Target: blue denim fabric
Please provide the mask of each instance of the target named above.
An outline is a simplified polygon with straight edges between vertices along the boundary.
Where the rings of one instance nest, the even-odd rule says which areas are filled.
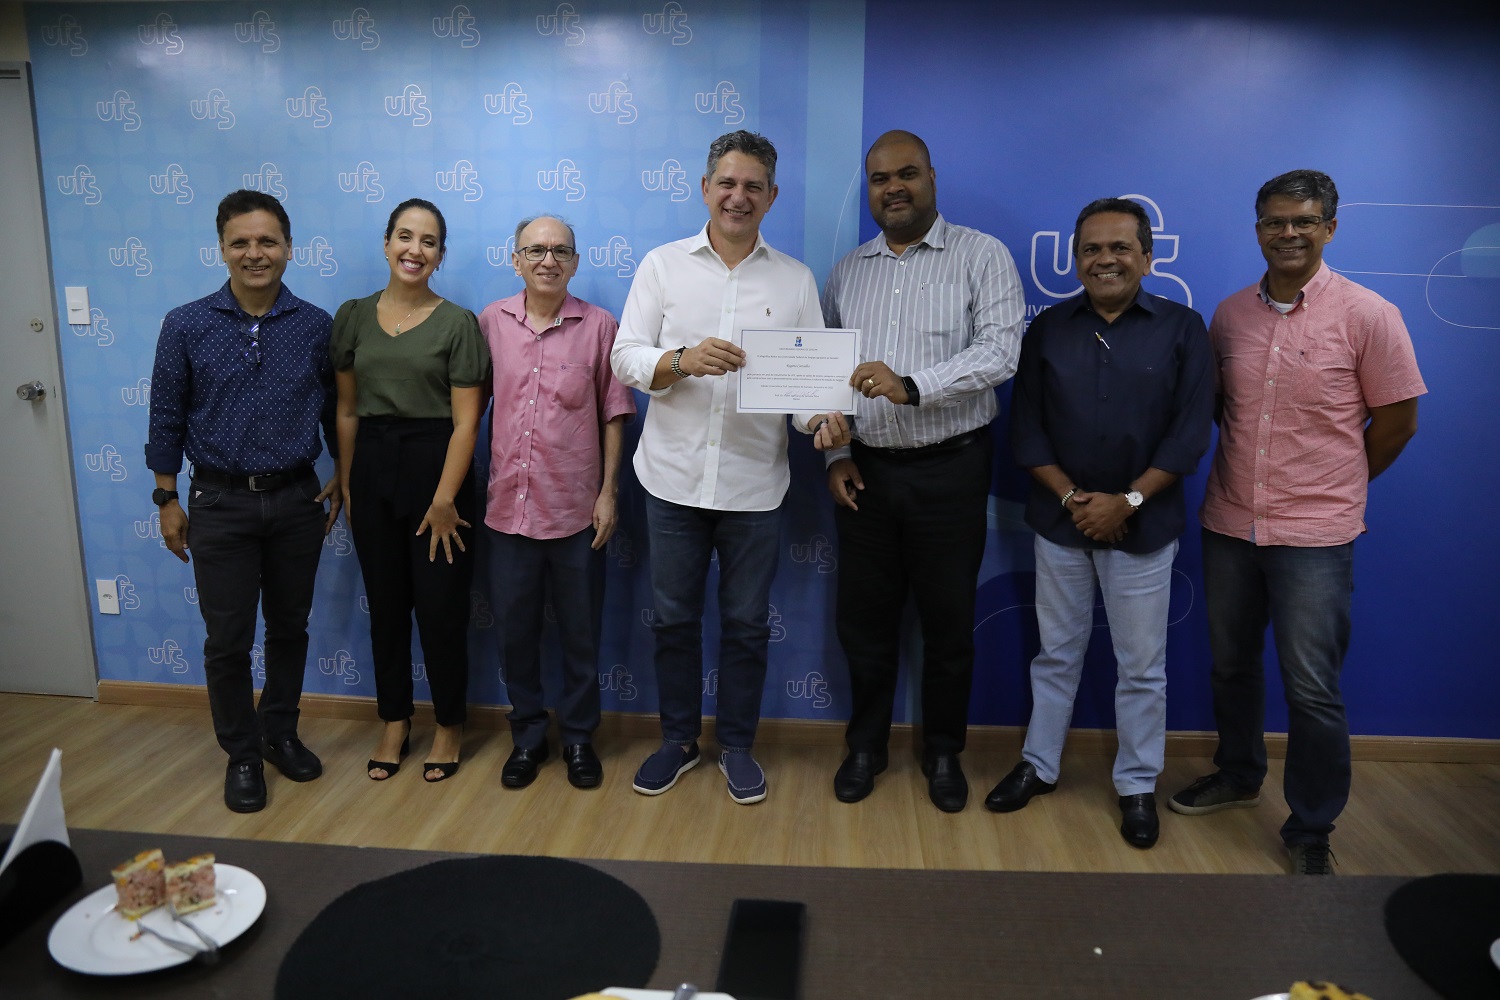
[[[1036,602],[1041,648],[1030,669],[1034,705],[1023,753],[1043,781],[1055,783],[1094,622],[1095,584],[1102,593],[1117,665],[1115,709],[1119,746],[1113,774],[1117,794],[1124,796],[1153,792],[1164,762],[1167,630],[1173,560],[1178,546],[1176,540],[1151,553],[1140,555],[1113,549],[1071,548],[1054,543],[1039,535],[1036,539]]]
[[[645,494],[654,600],[655,663],[664,740],[685,745],[701,735],[703,684],[702,620],[710,556],[717,551],[719,568],[720,641],[717,695],[717,740],[724,749],[750,749],[759,723],[769,643],[769,594],[780,554],[780,509],[747,512],[707,510],[673,503]]]
[[[1280,833],[1287,844],[1325,840],[1347,802],[1352,779],[1348,724],[1340,689],[1340,674],[1349,643],[1353,571],[1353,543],[1327,547],[1262,546],[1204,529],[1203,534],[1205,597],[1213,662],[1212,684],[1219,743],[1214,762],[1231,781],[1246,790],[1259,789],[1267,770],[1264,740],[1264,636],[1268,621],[1273,630],[1289,709],[1289,723],[1284,792],[1291,813]]]
[[[300,481],[277,490],[259,492],[191,484],[185,496],[189,520],[188,539],[200,610],[205,623],[204,671],[216,737],[233,764],[260,761],[260,739],[282,740],[296,735],[309,640],[307,627],[313,599],[316,570],[323,546],[325,509],[315,498],[322,488],[311,470]],[[258,604],[265,620],[264,653],[265,681],[257,709],[250,667]]]

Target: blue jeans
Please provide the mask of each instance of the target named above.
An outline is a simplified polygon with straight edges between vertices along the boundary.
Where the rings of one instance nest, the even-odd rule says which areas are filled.
[[[258,492],[191,483],[187,493],[188,539],[200,610],[205,623],[204,670],[214,728],[218,742],[234,765],[259,761],[261,739],[278,741],[296,736],[309,640],[307,629],[313,598],[316,571],[323,545],[326,510],[316,498],[322,487],[310,470],[297,482],[276,490]],[[257,707],[250,665],[258,605],[264,619],[264,684]]]
[[[1212,685],[1219,744],[1214,763],[1232,782],[1246,790],[1259,789],[1267,770],[1264,740],[1264,636],[1268,621],[1273,629],[1289,711],[1289,722],[1284,791],[1291,814],[1280,831],[1287,845],[1326,840],[1347,801],[1351,782],[1349,731],[1338,680],[1349,642],[1353,570],[1353,543],[1324,547],[1262,546],[1204,529],[1203,538],[1205,597],[1213,662]]]
[[[1042,646],[1030,669],[1034,705],[1023,753],[1043,781],[1056,782],[1085,656],[1094,625],[1095,583],[1102,593],[1117,665],[1115,712],[1119,746],[1112,776],[1118,795],[1125,796],[1153,792],[1164,761],[1166,692],[1166,651],[1172,565],[1178,546],[1176,540],[1153,552],[1139,555],[1111,549],[1069,548],[1038,536],[1035,541],[1036,567],[1036,609]]]
[[[645,494],[654,603],[655,663],[663,737],[666,742],[685,744],[697,739],[701,732],[703,687],[702,621],[710,556],[717,551],[719,568],[720,641],[717,696],[717,741],[725,749],[748,750],[753,744],[760,717],[770,635],[769,595],[780,553],[780,508],[767,511],[718,511],[676,504]]]
[[[602,717],[597,662],[602,619],[605,569],[603,550],[592,550],[596,530],[591,526],[571,536],[539,540],[484,528],[489,541],[491,594],[504,679],[512,710],[508,715],[514,746],[531,750],[545,745],[548,717],[544,701],[541,656],[544,609],[549,589],[563,654],[563,684],[557,711],[562,745],[590,743]]]

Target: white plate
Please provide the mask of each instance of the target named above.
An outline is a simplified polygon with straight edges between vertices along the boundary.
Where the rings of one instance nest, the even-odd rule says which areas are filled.
[[[138,934],[137,924],[145,924],[158,932],[196,946],[201,944],[188,928],[177,926],[164,907],[152,911],[137,921],[127,920],[114,909],[117,897],[113,883],[97,890],[75,904],[54,925],[47,940],[50,953],[58,963],[77,972],[101,975],[127,975],[157,970],[189,962],[191,957],[146,934]],[[215,863],[217,898],[215,904],[186,916],[222,946],[240,936],[256,921],[266,905],[265,887],[257,876],[237,866]]]
[[[1496,939],[1491,945],[1489,951],[1490,958],[1495,965],[1500,969],[1500,939]]]
[[[1253,1000],[1289,1000],[1289,993],[1282,993],[1270,994],[1255,998]]]

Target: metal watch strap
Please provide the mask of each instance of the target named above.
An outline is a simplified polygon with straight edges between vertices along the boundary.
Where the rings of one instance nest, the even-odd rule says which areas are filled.
[[[676,349],[673,353],[670,365],[670,369],[672,373],[680,378],[684,378],[688,377],[687,373],[681,368],[680,363],[681,358],[687,347],[683,346]]]
[[[1068,503],[1072,497],[1077,491],[1076,487],[1069,489],[1063,496],[1061,500],[1061,506],[1065,508],[1067,507]]]

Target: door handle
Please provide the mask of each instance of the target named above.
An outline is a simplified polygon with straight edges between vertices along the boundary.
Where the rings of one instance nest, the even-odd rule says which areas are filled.
[[[42,382],[34,380],[16,387],[16,395],[20,400],[36,402],[46,396],[46,388]]]

